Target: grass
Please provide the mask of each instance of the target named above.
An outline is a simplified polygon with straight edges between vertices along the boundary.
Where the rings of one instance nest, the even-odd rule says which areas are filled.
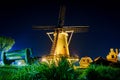
[[[120,80],[120,75],[119,77],[120,73],[120,68],[114,68],[109,66],[97,65],[91,65],[91,66],[83,71],[82,75],[79,76],[81,80],[94,80],[92,79],[101,80]]]
[[[0,69],[0,80],[12,80],[12,76],[17,72],[18,68],[17,67],[9,66],[1,66]]]
[[[120,72],[120,68],[115,68],[108,66],[98,65],[100,66],[96,65],[91,65],[89,68],[85,69],[74,69],[72,64],[71,64],[64,58],[62,58],[60,62],[59,60],[57,65],[56,66],[54,62],[50,65],[46,63],[42,63],[34,64],[26,66],[21,67],[15,66],[1,66],[0,69],[0,80],[120,80],[120,76],[119,78]]]

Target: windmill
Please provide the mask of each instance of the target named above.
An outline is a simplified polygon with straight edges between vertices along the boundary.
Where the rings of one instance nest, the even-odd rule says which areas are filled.
[[[50,52],[50,56],[52,56],[56,57],[61,56],[70,57],[69,48],[69,46],[73,33],[82,32],[87,32],[88,28],[88,26],[64,26],[64,21],[66,8],[65,5],[61,5],[60,8],[58,20],[58,24],[55,26],[33,26],[32,28],[35,30],[54,30],[54,32],[47,32],[47,34],[49,37],[52,43],[51,51]],[[53,39],[52,37],[53,35]]]

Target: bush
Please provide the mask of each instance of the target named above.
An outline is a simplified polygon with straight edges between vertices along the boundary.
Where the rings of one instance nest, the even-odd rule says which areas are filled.
[[[84,71],[82,75],[79,76],[81,80],[91,80],[95,79],[100,80],[120,80],[120,76],[119,75],[120,73],[120,69],[119,68],[115,68],[108,66],[98,65],[100,66],[96,65],[98,66],[94,65],[92,65]]]
[[[31,65],[20,68],[16,74],[14,75],[13,79],[16,80],[39,80],[37,79],[44,80],[76,80],[78,76],[75,75],[78,75],[73,68],[73,67],[68,61],[66,58],[62,57],[60,61],[59,60],[57,66],[54,61],[51,65],[50,63],[50,65],[46,63],[43,63]]]
[[[14,76],[18,69],[17,67],[11,66],[0,66],[0,80],[12,80],[12,76]]]
[[[34,64],[26,66],[19,66],[21,67],[15,66],[6,66],[0,67],[0,80],[95,80],[93,79],[100,80],[120,80],[120,76],[119,78],[120,73],[120,69],[118,68],[114,68],[109,66],[97,65],[90,65],[90,67],[86,69],[75,69],[74,71],[73,65],[68,62],[66,58],[62,57],[60,61],[59,60],[57,66],[55,62],[51,63],[53,64],[42,63],[44,62],[40,63]]]

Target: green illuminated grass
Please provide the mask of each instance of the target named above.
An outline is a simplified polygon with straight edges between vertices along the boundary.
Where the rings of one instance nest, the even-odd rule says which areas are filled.
[[[72,65],[64,58],[62,58],[62,59],[58,64],[58,66],[54,65],[56,64],[54,63],[50,65],[49,65],[46,63],[42,63],[34,64],[26,66],[21,67],[15,66],[6,66],[0,67],[0,80],[120,80],[120,76],[119,78],[120,72],[120,68],[115,68],[108,66],[98,65],[100,66],[95,65],[91,65],[89,68],[85,69],[78,69],[74,70]]]
[[[81,80],[94,80],[92,79],[99,80],[120,80],[120,75],[119,77],[120,73],[120,68],[115,68],[108,66],[98,65],[100,66],[96,65],[91,65],[91,66],[83,71],[82,75],[79,75],[80,79]]]

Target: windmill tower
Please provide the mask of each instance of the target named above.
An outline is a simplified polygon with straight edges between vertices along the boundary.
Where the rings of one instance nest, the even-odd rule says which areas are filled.
[[[51,48],[50,55],[55,57],[57,56],[61,56],[70,57],[69,48],[69,46],[73,33],[80,32],[86,32],[88,30],[88,26],[64,26],[64,21],[65,13],[66,9],[64,5],[61,5],[59,13],[58,23],[57,26],[33,26],[33,29],[36,30],[54,30],[54,32],[47,32],[47,34],[52,42],[52,46]],[[51,37],[53,36],[54,38]]]

